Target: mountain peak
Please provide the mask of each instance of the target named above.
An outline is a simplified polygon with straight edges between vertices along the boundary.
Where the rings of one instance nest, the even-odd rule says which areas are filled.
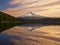
[[[38,20],[44,18],[45,18],[45,17],[37,15],[32,12],[28,12],[23,15],[17,18],[25,19],[32,20]]]
[[[24,14],[23,17],[27,17],[34,16],[39,16],[37,15],[32,12],[28,12]]]

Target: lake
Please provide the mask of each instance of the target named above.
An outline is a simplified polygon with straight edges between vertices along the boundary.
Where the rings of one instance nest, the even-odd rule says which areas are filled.
[[[57,25],[55,26],[55,25],[50,25],[50,26],[42,26],[41,24],[25,24],[25,25],[19,25],[19,26],[15,26],[15,25],[11,26],[12,24],[10,24],[8,25],[6,24],[8,26],[3,25],[3,29],[4,29],[4,27],[7,27],[5,28],[7,30],[5,31],[0,34],[0,45],[60,45],[60,26],[58,26]],[[2,27],[0,28],[1,31]],[[10,27],[11,27],[11,28]],[[7,29],[6,28],[7,28]]]

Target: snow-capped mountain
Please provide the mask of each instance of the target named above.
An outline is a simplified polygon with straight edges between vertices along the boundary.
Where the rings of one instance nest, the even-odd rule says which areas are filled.
[[[37,15],[32,12],[29,12],[17,18],[26,19],[30,19],[28,20],[33,19],[31,20],[36,19],[40,19],[45,18],[45,17]]]

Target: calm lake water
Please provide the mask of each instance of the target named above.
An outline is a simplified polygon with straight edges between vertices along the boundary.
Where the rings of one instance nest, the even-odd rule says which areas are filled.
[[[10,24],[4,24],[0,29],[1,30],[5,30],[3,29],[7,30],[3,32],[0,34],[0,45],[60,45],[60,26],[51,26],[53,25],[49,26],[43,26],[40,24],[28,24],[17,26]]]

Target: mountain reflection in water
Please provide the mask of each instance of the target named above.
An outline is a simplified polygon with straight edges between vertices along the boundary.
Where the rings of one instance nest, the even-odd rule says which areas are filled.
[[[0,31],[1,33],[3,29],[3,31],[6,30],[7,30],[15,26],[24,27],[25,27],[26,30],[32,31],[38,28],[39,28],[46,26],[54,26],[52,25],[43,25],[39,23],[36,24],[36,23],[24,24],[17,24],[9,23],[5,23],[1,24],[0,22]],[[60,26],[58,25],[53,25],[56,26]]]

